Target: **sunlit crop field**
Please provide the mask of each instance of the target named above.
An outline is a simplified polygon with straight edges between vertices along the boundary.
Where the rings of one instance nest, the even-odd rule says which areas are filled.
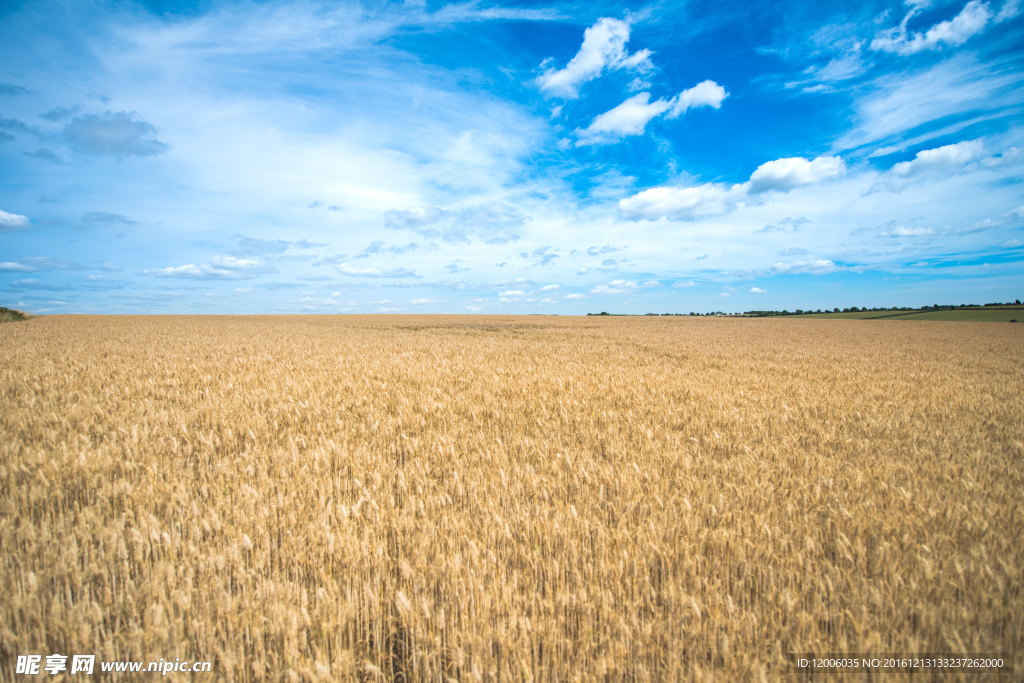
[[[777,319],[482,317],[50,317],[0,325],[0,678],[11,680],[18,653],[94,653],[101,659],[210,659],[214,670],[194,680],[376,680],[773,679],[791,670],[789,653],[1024,653],[1024,399],[1024,324]]]

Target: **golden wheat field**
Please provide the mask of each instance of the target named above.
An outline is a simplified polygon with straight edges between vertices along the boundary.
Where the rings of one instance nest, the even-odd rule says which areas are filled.
[[[90,652],[102,659],[209,659],[213,671],[194,680],[771,680],[790,672],[790,653],[1015,653],[1024,651],[1024,442],[1024,327],[1008,324],[771,319],[398,316],[166,317],[53,316],[0,325],[0,676],[12,680],[15,655]]]

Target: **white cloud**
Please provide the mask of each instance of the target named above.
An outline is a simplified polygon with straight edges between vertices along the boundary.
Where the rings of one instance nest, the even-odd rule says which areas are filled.
[[[913,160],[896,163],[889,172],[896,176],[904,178],[929,172],[959,170],[966,164],[981,157],[984,153],[984,148],[981,140],[970,140],[918,152]]]
[[[709,106],[716,109],[720,108],[722,102],[728,95],[727,91],[720,85],[711,80],[706,80],[690,88],[681,92],[673,99],[671,111],[665,116],[670,119],[676,118],[690,109],[705,106]]]
[[[862,61],[859,53],[854,53],[834,58],[822,68],[814,70],[813,74],[817,80],[825,82],[836,82],[846,80],[860,75],[867,69]]]
[[[626,136],[643,134],[647,123],[653,118],[665,112],[672,106],[671,102],[660,99],[649,103],[650,92],[642,92],[629,98],[614,108],[596,117],[588,127],[581,132],[576,146],[612,142]]]
[[[556,284],[549,284],[541,287],[539,291],[552,291],[560,289],[560,285]]]
[[[766,293],[766,290],[760,288],[755,286],[755,287],[750,288],[749,293],[756,294],[761,294]]]
[[[500,297],[517,297],[526,296],[527,292],[520,290],[509,290],[498,293]]]
[[[602,18],[584,32],[584,39],[580,49],[564,69],[559,70],[549,69],[536,79],[541,90],[549,94],[567,99],[576,99],[579,94],[579,87],[584,83],[599,77],[606,68],[613,69],[624,68],[645,71],[652,69],[649,50],[641,50],[630,56],[624,46],[629,41],[630,27],[628,22],[611,18]]]
[[[636,92],[648,89],[652,86],[651,82],[643,78],[636,77],[628,84],[627,89],[632,92]]]
[[[810,161],[802,157],[785,158],[767,162],[758,167],[750,177],[749,188],[750,193],[759,193],[772,190],[787,191],[803,186],[842,176],[845,172],[845,164],[839,156],[817,157]]]
[[[657,220],[662,218],[691,221],[721,215],[750,200],[760,201],[755,195],[774,190],[782,192],[841,176],[845,173],[845,164],[840,157],[820,157],[810,161],[800,156],[767,162],[756,169],[746,184],[707,183],[686,187],[663,186],[645,190],[635,195],[619,200],[619,212],[621,217],[629,220]]]
[[[933,235],[935,232],[932,228],[911,227],[899,225],[887,230],[879,233],[880,236],[891,237],[912,237]]]
[[[426,298],[415,298],[417,299],[412,299],[410,303],[414,305],[421,305],[434,303],[433,300]]]
[[[157,276],[158,277],[202,277],[206,276],[202,268],[193,264],[189,264],[175,267],[155,268],[145,269],[143,273]]]
[[[822,274],[834,272],[840,269],[833,261],[820,259],[811,261],[801,261],[790,263],[777,263],[772,267],[772,271],[779,273],[803,273]]]
[[[414,272],[402,268],[385,271],[370,267],[364,268],[359,268],[350,266],[346,263],[342,263],[334,266],[335,270],[345,275],[356,277],[389,278],[394,278],[417,277]]]
[[[400,210],[390,210],[384,213],[386,227],[393,229],[405,229],[414,231],[426,237],[435,238],[439,237],[449,244],[469,244],[474,237],[488,244],[505,244],[518,240],[520,236],[514,229],[523,225],[528,219],[515,207],[499,202],[492,202],[453,210],[446,210],[436,207],[416,207]],[[451,223],[445,227],[437,224],[450,219]]]
[[[21,229],[29,226],[30,222],[26,216],[10,213],[0,210],[0,232],[6,232]]]
[[[0,272],[30,272],[35,270],[34,268],[28,265],[21,263],[7,261],[3,262],[0,262]]]
[[[689,109],[704,106],[709,106],[718,109],[724,99],[728,94],[724,88],[710,80],[706,80],[668,100],[660,99],[650,103],[650,92],[641,92],[629,98],[614,108],[596,117],[587,128],[579,132],[578,146],[615,142],[626,136],[642,135],[648,122],[663,114],[669,119],[675,119]]]
[[[607,295],[622,294],[634,292],[638,287],[638,283],[622,279],[609,282],[608,285],[599,285],[593,288],[590,293]]]
[[[698,285],[695,281],[687,281],[683,282],[681,281],[673,284],[672,287],[690,287]]]
[[[249,259],[242,259],[231,256],[217,256],[212,261],[213,265],[218,268],[230,270],[250,270],[258,268],[262,265],[257,261]]]
[[[988,4],[979,0],[970,0],[955,18],[935,24],[923,34],[919,33],[908,34],[906,30],[907,21],[918,11],[918,7],[914,5],[900,26],[880,32],[870,45],[873,50],[888,52],[904,55],[910,55],[926,50],[938,49],[944,46],[958,46],[963,44],[973,36],[982,32],[989,21],[993,16]]]
[[[583,294],[575,293],[565,295],[564,299],[569,300],[577,300],[585,298]]]
[[[390,210],[385,213],[385,226],[392,229],[405,229],[419,231],[424,227],[438,222],[450,216],[450,212],[434,207],[413,207],[403,210]]]
[[[275,271],[265,265],[257,261],[246,259],[240,259],[229,256],[221,256],[213,259],[211,264],[190,264],[160,268],[150,268],[143,270],[143,274],[165,277],[200,279],[241,279],[253,277]]]
[[[469,241],[469,235],[474,235],[488,244],[506,244],[519,239],[519,234],[511,231],[523,225],[528,219],[517,208],[498,202],[465,208],[459,211],[453,224],[452,229],[441,236],[449,243],[463,243]]]
[[[619,212],[622,217],[629,220],[657,220],[663,218],[671,220],[695,220],[724,214],[731,210],[745,195],[742,186],[717,183],[708,183],[689,187],[655,187],[619,201]]]
[[[978,168],[995,169],[1003,165],[1011,165],[1018,161],[1017,148],[1012,148],[1001,154],[987,156],[982,139],[975,139],[917,152],[914,159],[894,164],[889,172],[880,177],[872,187],[872,191],[885,189],[891,192],[900,191],[920,178],[945,178],[969,172]]]
[[[995,19],[995,23],[1000,23],[1009,19],[1013,18],[1019,14],[1020,10],[1020,0],[1007,0],[1004,4],[1002,9]]]

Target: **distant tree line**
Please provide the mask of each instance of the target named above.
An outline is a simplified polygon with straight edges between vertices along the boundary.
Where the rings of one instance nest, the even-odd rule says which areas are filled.
[[[902,312],[936,310],[951,310],[958,309],[995,306],[1022,305],[1018,299],[1012,302],[998,303],[986,303],[980,306],[976,304],[961,304],[957,305],[951,304],[935,304],[931,306],[918,307],[857,307],[825,309],[808,310],[798,309],[794,311],[765,311],[761,310],[747,311],[742,315],[757,317],[831,313],[876,312],[882,313],[889,312]]]
[[[754,317],[783,316],[831,313],[877,312],[881,313],[894,312],[898,313],[903,312],[926,311],[937,310],[935,311],[998,306],[1005,306],[1022,305],[1021,301],[1018,299],[1012,302],[976,304],[953,304],[925,306],[920,308],[916,307],[856,307],[825,309],[803,309],[775,311],[771,310],[759,310],[747,311],[741,314],[735,313],[725,313],[721,311],[714,311],[702,313],[692,311],[688,314],[678,313],[646,313],[645,316],[679,316],[683,315],[696,316],[736,316],[740,315]],[[601,316],[624,315],[622,314],[613,314],[603,311],[599,313],[587,313],[588,316]]]

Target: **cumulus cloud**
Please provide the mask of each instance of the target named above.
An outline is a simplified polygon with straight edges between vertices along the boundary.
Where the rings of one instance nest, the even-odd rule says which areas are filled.
[[[660,99],[649,103],[650,92],[642,92],[629,98],[614,108],[596,117],[588,127],[580,133],[576,146],[607,143],[616,141],[626,136],[643,134],[647,123],[652,119],[668,111],[672,106],[672,102]]]
[[[913,160],[896,163],[890,171],[895,177],[906,178],[925,173],[958,170],[968,163],[981,157],[984,153],[984,148],[981,140],[973,140],[956,143],[918,152]]]
[[[547,69],[536,81],[541,90],[548,94],[567,99],[576,99],[579,95],[579,89],[582,84],[599,77],[607,69],[631,69],[643,72],[653,68],[650,61],[651,51],[644,49],[631,55],[624,49],[630,35],[630,26],[628,22],[611,18],[602,18],[584,32],[584,40],[579,50],[564,69]]]
[[[750,288],[749,293],[756,294],[761,294],[766,293],[766,290],[760,288],[755,286],[755,287]]]
[[[907,33],[907,21],[920,11],[919,5],[914,5],[899,26],[881,31],[871,43],[871,49],[903,55],[911,55],[922,51],[939,49],[945,46],[955,47],[963,44],[972,37],[982,32],[993,15],[988,4],[979,0],[970,0],[956,17],[936,24],[923,33],[918,32]]]
[[[835,178],[845,174],[845,164],[840,157],[819,157],[811,161],[801,157],[779,159],[763,164],[756,169],[748,182],[740,184],[707,183],[686,187],[665,186],[652,188],[619,201],[620,217],[630,220],[657,220],[662,219],[691,221],[724,214],[749,201],[759,201],[757,195],[770,191],[788,192],[793,189]]]
[[[764,163],[756,169],[750,178],[748,191],[755,194],[775,190],[786,191],[841,176],[845,173],[845,164],[839,156],[829,157],[819,157],[811,160],[801,157],[784,158]]]
[[[26,228],[30,225],[30,221],[26,216],[10,213],[0,210],[0,232],[8,232]]]
[[[975,168],[980,164],[990,164],[997,160],[1001,162],[1006,154],[995,156],[987,156],[981,140],[970,140],[921,151],[916,154],[914,159],[897,163],[873,185],[872,191],[884,190],[899,191],[920,177],[947,177]],[[1014,150],[1009,150],[1012,158]]]
[[[711,80],[706,80],[690,88],[683,91],[673,98],[671,111],[667,114],[667,118],[673,119],[683,114],[690,109],[704,106],[708,106],[716,109],[720,108],[723,101],[728,95],[727,91],[720,85]]]
[[[645,190],[633,196],[619,200],[619,212],[621,217],[630,220],[657,220],[663,218],[676,221],[683,220],[690,221],[724,214],[732,210],[736,204],[746,196],[743,186],[718,183],[707,183],[689,187],[657,187]]]
[[[114,112],[109,111],[96,115],[85,115],[74,118],[64,128],[64,137],[74,149],[88,154],[113,156],[121,159],[132,156],[145,157],[158,155],[167,151],[169,146],[157,139],[157,131],[154,126],[144,120],[135,112]]]
[[[642,135],[649,121],[664,114],[667,119],[675,119],[692,107],[709,106],[718,109],[724,99],[728,94],[724,88],[708,79],[668,100],[662,99],[650,102],[650,92],[641,92],[629,98],[614,108],[596,117],[587,128],[579,132],[577,146],[600,144],[615,142],[627,136]]]
[[[583,294],[575,293],[572,293],[565,295],[564,299],[569,300],[579,300],[585,298]]]

